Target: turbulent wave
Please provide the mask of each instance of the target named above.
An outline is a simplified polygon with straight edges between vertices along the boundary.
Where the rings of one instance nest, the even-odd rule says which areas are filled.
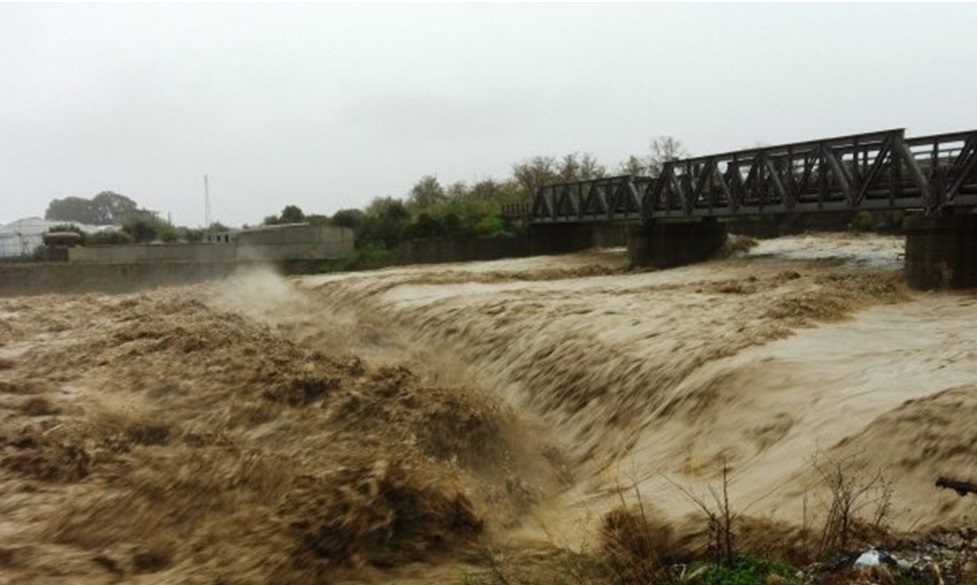
[[[559,505],[584,505],[589,510],[612,504],[622,486],[635,485],[678,518],[697,509],[686,492],[707,493],[724,464],[732,468],[732,492],[742,504],[797,524],[820,495],[815,463],[819,459],[862,457],[864,469],[883,469],[895,486],[893,523],[903,528],[929,526],[948,521],[967,504],[932,489],[933,476],[907,465],[891,447],[905,439],[886,435],[884,418],[907,401],[925,399],[973,379],[975,362],[961,357],[949,368],[938,365],[951,346],[968,354],[976,339],[962,331],[973,319],[966,296],[915,296],[904,289],[897,267],[900,242],[892,238],[800,238],[765,243],[737,258],[660,272],[629,272],[615,254],[591,255],[586,260],[617,273],[577,277],[577,258],[569,262],[561,279],[553,273],[565,259],[553,257],[546,279],[534,279],[535,265],[514,260],[466,274],[463,266],[449,274],[430,268],[401,269],[364,277],[306,279],[304,285],[336,305],[392,323],[392,329],[434,352],[449,352],[476,371],[522,413],[540,418],[568,453],[580,482]],[[929,472],[977,474],[973,466],[955,465],[953,457],[969,444],[963,435],[952,433],[934,450]],[[934,421],[923,416],[914,437],[925,437]]]
[[[455,558],[477,542],[519,540],[530,553],[538,543],[617,534],[630,520],[615,509],[644,504],[682,547],[701,537],[700,504],[727,469],[731,502],[743,515],[741,538],[790,547],[824,513],[826,469],[884,479],[886,518],[895,527],[920,529],[953,522],[967,513],[967,502],[932,485],[937,475],[977,477],[974,384],[977,379],[977,300],[966,294],[922,295],[905,291],[897,267],[898,241],[882,238],[807,237],[764,242],[731,258],[667,271],[631,271],[622,251],[285,279],[258,272],[221,283],[132,294],[25,297],[0,300],[0,511],[0,556],[17,576],[41,575],[51,566],[83,583],[152,576],[154,582],[284,583],[373,578],[371,571],[394,571],[404,582],[426,582],[434,569],[412,574],[412,562]]]
[[[446,554],[515,523],[549,483],[561,481],[558,469],[532,445],[526,443],[511,408],[476,389],[432,384],[405,366],[373,366],[346,352],[331,354],[294,342],[287,334],[258,319],[262,297],[273,314],[289,299],[301,303],[301,295],[288,295],[279,278],[259,274],[234,283],[250,288],[245,311],[230,310],[241,298],[212,288],[182,289],[122,296],[20,298],[2,307],[12,335],[4,339],[0,405],[7,408],[0,434],[0,479],[5,495],[1,505],[17,510],[14,533],[5,536],[3,551],[15,551],[9,564],[23,576],[56,569],[80,576],[155,574],[154,581],[288,583],[335,579],[353,569],[396,566]],[[523,469],[534,469],[532,482],[523,479]]]

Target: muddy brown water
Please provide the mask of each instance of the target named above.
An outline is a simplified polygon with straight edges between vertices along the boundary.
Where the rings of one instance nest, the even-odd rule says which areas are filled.
[[[885,237],[803,236],[762,242],[746,254],[668,271],[628,271],[623,250],[478,263],[398,268],[367,273],[284,278],[258,272],[218,283],[121,295],[55,295],[0,299],[0,575],[12,582],[253,582],[425,580],[460,582],[470,559],[459,552],[471,543],[508,542],[579,549],[592,544],[602,513],[638,498],[678,530],[695,530],[696,495],[707,500],[724,465],[730,470],[730,500],[744,513],[790,525],[815,525],[825,508],[824,468],[843,464],[867,479],[885,477],[886,524],[905,531],[963,522],[973,511],[971,503],[932,485],[938,474],[977,478],[977,440],[972,422],[977,411],[977,299],[970,293],[923,294],[906,291],[899,274],[902,241]],[[871,516],[882,493],[864,507]]]

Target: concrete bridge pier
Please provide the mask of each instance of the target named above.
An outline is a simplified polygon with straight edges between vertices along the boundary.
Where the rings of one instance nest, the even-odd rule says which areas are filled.
[[[559,223],[561,224],[535,225],[530,228],[528,238],[528,247],[530,255],[562,254],[580,251],[592,246],[591,225],[579,223]]]
[[[972,288],[977,286],[977,215],[971,214],[926,216],[922,215],[906,216],[903,226],[906,234],[905,255],[905,278],[910,287],[920,290]]]
[[[626,225],[614,223],[557,223],[559,224],[535,225],[528,230],[527,250],[530,255],[562,254],[576,252],[595,247],[617,247],[625,245],[627,238]]]
[[[700,220],[663,221],[631,226],[628,236],[628,253],[633,266],[648,266],[658,268],[669,268],[707,260],[725,243],[727,235],[724,224],[713,218],[704,218]]]

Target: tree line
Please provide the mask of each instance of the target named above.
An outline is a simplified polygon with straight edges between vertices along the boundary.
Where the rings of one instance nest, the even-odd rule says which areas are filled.
[[[511,176],[501,179],[488,178],[473,183],[459,182],[443,185],[434,174],[422,176],[403,197],[376,197],[362,209],[341,209],[330,217],[319,214],[307,214],[296,205],[287,205],[279,214],[265,217],[261,224],[272,225],[295,223],[344,226],[354,229],[356,246],[361,255],[380,258],[407,239],[426,238],[460,239],[510,237],[520,226],[507,222],[502,213],[504,205],[530,203],[539,187],[552,183],[597,179],[611,174],[656,176],[666,160],[688,156],[680,140],[664,135],[653,140],[646,155],[631,155],[611,172],[591,154],[574,152],[561,157],[535,156],[512,165]],[[226,227],[218,223],[201,230],[175,226],[159,218],[159,214],[139,207],[135,200],[107,190],[89,199],[70,197],[51,201],[45,215],[46,220],[75,221],[92,225],[121,225],[121,231],[103,232],[88,237],[91,243],[201,241],[207,231],[225,231]]]
[[[656,176],[666,160],[688,156],[681,142],[673,137],[664,136],[652,140],[648,154],[631,156],[616,167],[612,173],[590,153],[571,153],[560,157],[536,156],[512,165],[512,175],[504,179],[485,179],[470,185],[462,181],[443,186],[435,175],[426,175],[417,181],[404,198],[376,197],[363,209],[346,209],[336,212],[330,220],[332,224],[354,228],[357,250],[380,255],[393,249],[404,239],[427,238],[460,239],[506,237],[522,227],[507,222],[501,212],[506,204],[529,204],[539,187],[553,183],[589,180],[616,174]]]

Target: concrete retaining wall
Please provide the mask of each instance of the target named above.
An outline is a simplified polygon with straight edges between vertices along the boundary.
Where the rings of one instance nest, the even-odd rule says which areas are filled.
[[[290,225],[258,230],[239,232],[234,242],[227,243],[208,243],[146,244],[80,247],[69,248],[68,256],[69,262],[121,264],[164,262],[270,262],[288,260],[323,260],[344,258],[353,255],[353,229],[331,226]]]
[[[397,261],[402,264],[417,264],[490,260],[538,255],[569,253],[595,247],[622,247],[627,245],[627,224],[555,224],[531,227],[528,231],[509,238],[476,239],[464,241],[433,239],[419,239],[402,242],[397,249]]]
[[[481,239],[465,241],[460,241],[433,239],[420,239],[404,241],[397,247],[397,257],[400,264],[419,264],[492,260],[505,258],[526,256],[528,251],[525,236],[508,238]]]
[[[628,237],[628,224],[615,223],[579,224],[569,223],[565,224],[554,224],[534,225],[528,230],[527,255],[559,254],[573,252],[596,247],[622,247],[627,245]]]
[[[106,245],[70,248],[68,252],[68,262],[120,264],[128,264],[148,262],[233,262],[236,258],[236,247],[232,244],[188,243],[179,244],[152,244]]]
[[[265,264],[233,262],[196,262],[169,262],[122,264],[80,263],[0,263],[0,296],[17,296],[21,295],[99,292],[113,293],[130,292],[147,288],[188,284],[223,278],[258,267],[271,267]]]

